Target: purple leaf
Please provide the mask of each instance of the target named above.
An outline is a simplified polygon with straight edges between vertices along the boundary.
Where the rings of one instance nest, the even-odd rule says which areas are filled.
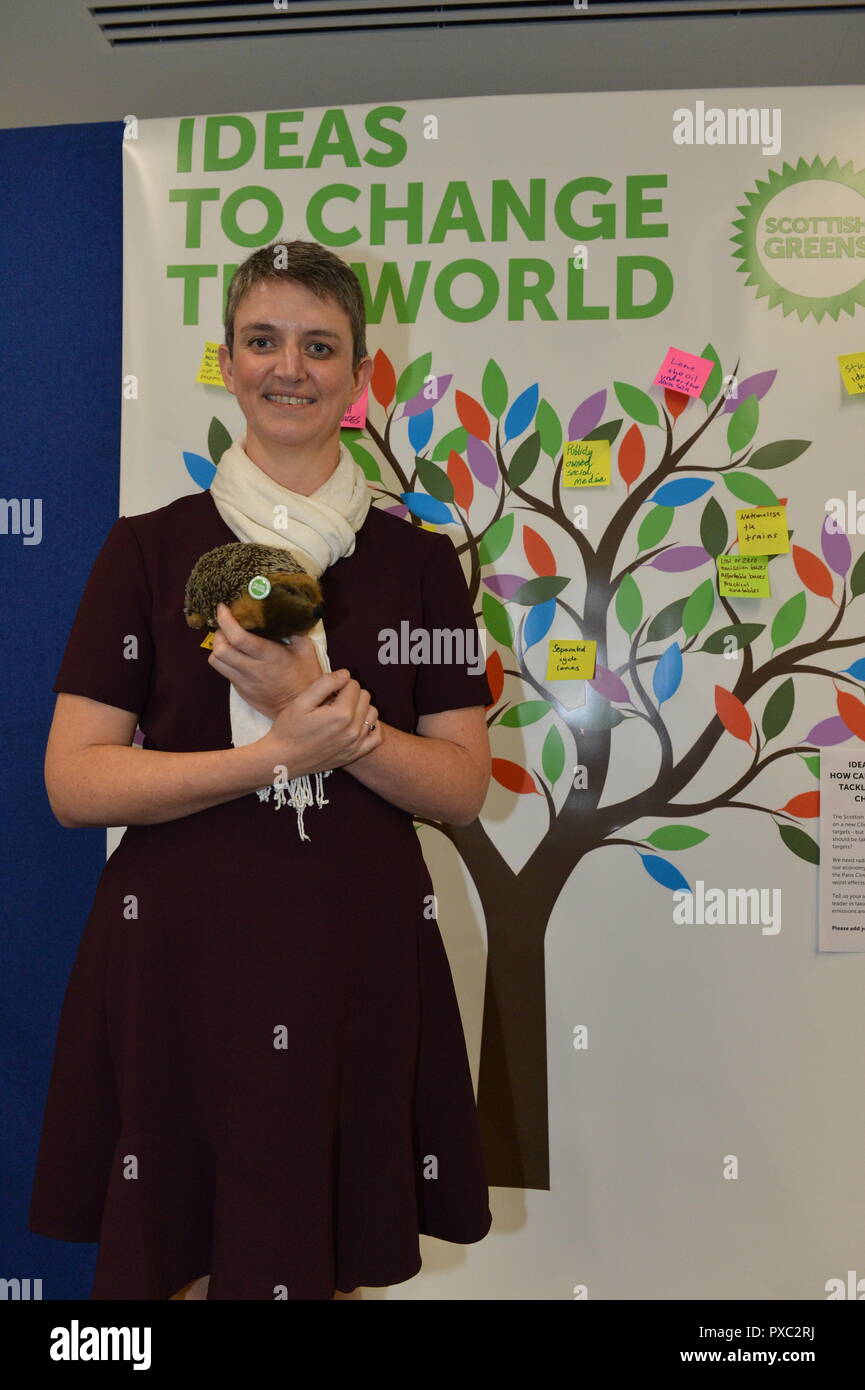
[[[724,406],[724,412],[730,413],[736,410],[748,396],[755,395],[759,401],[766,394],[772,385],[777,374],[776,369],[754,375],[737,384],[737,395],[731,394],[727,399]]]
[[[835,745],[847,741],[851,738],[851,734],[847,726],[839,716],[834,716],[817,723],[806,736],[806,742],[814,744],[819,747]]]
[[[667,573],[676,573],[693,569],[705,564],[710,558],[709,553],[701,546],[676,546],[662,552],[649,562],[649,566]]]
[[[409,510],[404,504],[398,504],[385,507],[381,509],[386,512],[406,519],[409,515]]]
[[[499,480],[499,471],[494,453],[485,442],[469,434],[466,450],[466,459],[472,472],[479,482],[488,487],[496,487]]]
[[[452,374],[437,377],[433,382],[425,382],[424,386],[420,392],[404,404],[401,418],[419,414],[433,407],[442,397],[446,391],[452,379]]]
[[[572,416],[567,429],[567,439],[572,440],[579,440],[596,428],[602,418],[606,402],[606,390],[604,389],[586,399],[576,410]]]
[[[596,676],[588,683],[601,696],[611,701],[630,703],[632,698],[626,686],[619,676],[607,668],[596,663]]]
[[[484,584],[496,595],[505,600],[510,600],[518,589],[527,582],[526,578],[516,575],[505,574],[503,575],[493,575],[483,580]]]
[[[826,515],[821,532],[821,546],[824,558],[830,569],[840,576],[845,576],[852,561],[852,552],[850,542],[845,532],[836,530],[834,520],[831,513]]]

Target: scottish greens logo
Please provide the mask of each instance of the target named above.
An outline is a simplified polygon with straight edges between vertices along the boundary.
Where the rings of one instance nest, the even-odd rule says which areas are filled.
[[[801,158],[795,167],[785,162],[781,173],[771,171],[765,180],[757,179],[754,191],[746,193],[746,204],[737,209],[743,216],[735,221],[738,270],[746,275],[746,284],[756,286],[757,299],[768,296],[770,309],[780,304],[785,316],[794,310],[802,321],[811,313],[818,322],[828,313],[836,321],[842,310],[852,316],[858,306],[865,306],[865,170],[854,172],[852,161],[842,168],[836,158],[825,164],[818,156],[811,164]]]

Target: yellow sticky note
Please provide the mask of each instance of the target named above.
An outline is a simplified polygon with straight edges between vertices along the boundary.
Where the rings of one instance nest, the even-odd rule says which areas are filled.
[[[717,557],[719,592],[722,596],[739,597],[770,597],[770,592],[767,556],[724,554]]]
[[[546,680],[563,679],[593,679],[595,671],[597,642],[571,639],[550,639],[548,651],[548,665],[546,675]]]
[[[567,487],[608,486],[611,480],[611,459],[610,444],[608,440],[592,440],[590,441],[567,441],[564,445],[562,484]]]
[[[764,556],[789,552],[789,538],[787,528],[786,505],[776,505],[736,510],[736,515],[739,547],[741,555],[759,555]]]
[[[843,382],[849,394],[865,394],[865,352],[860,352],[838,356],[838,362]]]
[[[219,344],[211,342],[206,342],[202,359],[198,374],[195,379],[197,383],[222,387],[226,390],[219,364],[218,355]]]

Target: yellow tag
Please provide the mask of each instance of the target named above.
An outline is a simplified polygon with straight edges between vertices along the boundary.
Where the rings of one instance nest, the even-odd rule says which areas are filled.
[[[865,352],[860,352],[837,357],[842,378],[848,394],[865,394]]]
[[[611,479],[611,463],[610,444],[607,439],[586,441],[567,441],[564,445],[562,485],[567,487],[609,486]]]
[[[198,383],[226,388],[223,379],[218,358],[218,350],[219,344],[212,342],[206,342],[202,359],[198,374],[195,379]]]
[[[213,641],[215,633],[209,631],[203,642],[200,644],[202,648],[212,649],[213,645]]]
[[[568,639],[550,639],[548,649],[548,662],[546,680],[593,679],[595,672],[597,642]]]
[[[766,555],[788,553],[790,549],[785,505],[776,505],[736,510],[737,530],[740,553],[744,555]]]

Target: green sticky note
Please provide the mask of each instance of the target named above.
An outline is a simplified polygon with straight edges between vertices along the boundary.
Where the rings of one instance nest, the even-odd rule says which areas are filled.
[[[735,597],[770,597],[768,558],[764,556],[725,554],[717,557],[719,592],[722,596]]]

